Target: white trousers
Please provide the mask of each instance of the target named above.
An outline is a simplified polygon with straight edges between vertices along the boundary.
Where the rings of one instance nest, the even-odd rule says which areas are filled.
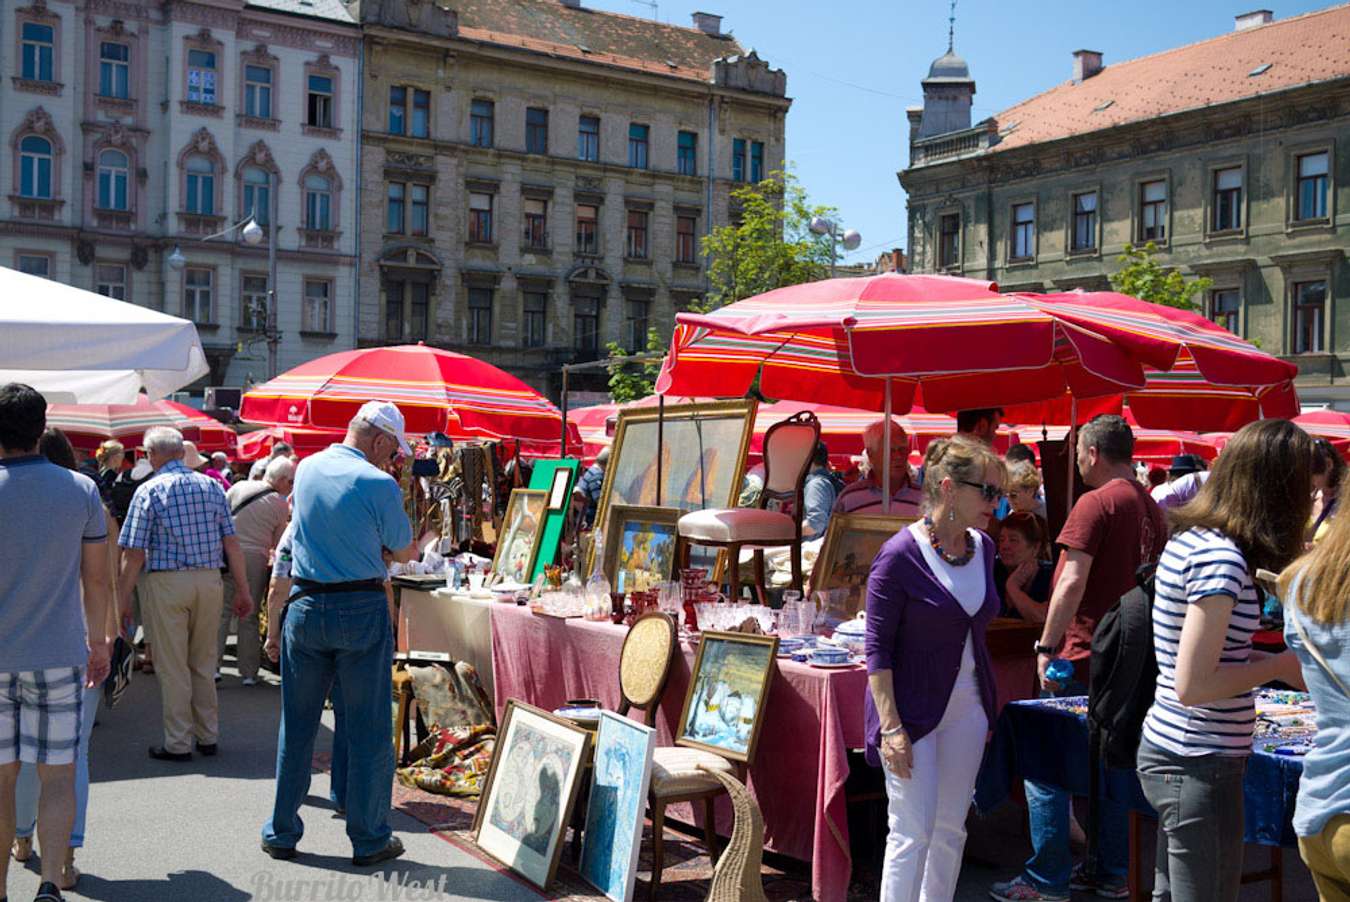
[[[973,680],[959,680],[937,728],[914,744],[911,777],[903,780],[883,766],[888,797],[888,832],[880,892],[881,902],[950,902],[954,896],[966,835],[965,825],[989,724],[981,702],[978,685]]]

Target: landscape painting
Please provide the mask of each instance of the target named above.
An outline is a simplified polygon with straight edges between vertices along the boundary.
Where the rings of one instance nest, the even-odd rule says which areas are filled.
[[[676,744],[703,747],[736,761],[748,762],[752,759],[773,670],[778,638],[737,633],[703,632],[689,690],[684,705]]]

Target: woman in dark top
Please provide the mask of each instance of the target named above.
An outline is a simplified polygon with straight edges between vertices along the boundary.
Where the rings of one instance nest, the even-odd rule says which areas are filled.
[[[872,564],[867,587],[865,648],[870,683],[864,706],[868,762],[883,765],[888,801],[888,835],[879,897],[886,902],[939,901],[953,899],[965,838],[965,821],[987,733],[994,716],[995,688],[985,629],[1001,607],[992,579],[994,545],[984,532],[1004,491],[1004,463],[983,444],[957,439],[931,443],[925,461],[924,518],[904,528],[886,542]]]
[[[1312,518],[1305,537],[1308,542],[1317,540],[1324,524],[1337,514],[1339,491],[1347,466],[1333,445],[1326,438],[1319,438],[1314,441],[1312,476],[1314,495]]]
[[[1048,558],[1044,521],[1034,513],[1021,511],[1012,513],[1002,521],[998,542],[998,559],[994,565],[994,580],[1003,604],[1003,616],[1019,617],[1030,622],[1044,623],[1052,586],[1053,566]]]

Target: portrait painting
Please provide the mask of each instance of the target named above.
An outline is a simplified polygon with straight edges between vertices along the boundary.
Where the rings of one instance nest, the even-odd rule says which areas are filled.
[[[706,631],[702,635],[689,689],[685,699],[676,744],[704,748],[736,761],[748,762],[752,760],[774,667],[778,637]]]
[[[633,897],[655,739],[655,729],[605,710],[601,717],[595,741],[592,774],[580,866],[581,875],[611,900],[626,902]]]
[[[528,583],[532,574],[547,511],[548,492],[541,490],[514,489],[509,498],[492,563],[492,573],[509,582]]]
[[[619,592],[644,591],[672,578],[680,511],[672,507],[651,507],[616,504],[611,507],[605,541],[604,575],[614,589]]]
[[[813,592],[836,590],[844,599],[836,607],[851,617],[865,607],[867,582],[872,562],[886,541],[911,522],[913,518],[865,514],[836,514],[831,517],[813,572],[810,585]]]
[[[740,490],[752,430],[755,402],[739,400],[666,406],[662,420],[655,408],[647,407],[623,410],[619,412],[612,455],[599,498],[596,522],[606,523],[610,504],[673,507],[683,512],[733,506]]]
[[[562,841],[572,813],[580,773],[585,763],[589,733],[540,709],[514,701],[509,701],[475,820],[476,841],[484,851],[544,890],[555,874]]]

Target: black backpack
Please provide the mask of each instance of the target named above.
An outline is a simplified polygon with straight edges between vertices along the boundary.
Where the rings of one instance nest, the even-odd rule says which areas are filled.
[[[1155,564],[1144,564],[1136,573],[1137,586],[1122,596],[1119,602],[1101,618],[1092,637],[1088,710],[1089,742],[1093,757],[1109,767],[1134,770],[1145,717],[1154,699],[1158,670],[1154,646],[1152,619]]]

